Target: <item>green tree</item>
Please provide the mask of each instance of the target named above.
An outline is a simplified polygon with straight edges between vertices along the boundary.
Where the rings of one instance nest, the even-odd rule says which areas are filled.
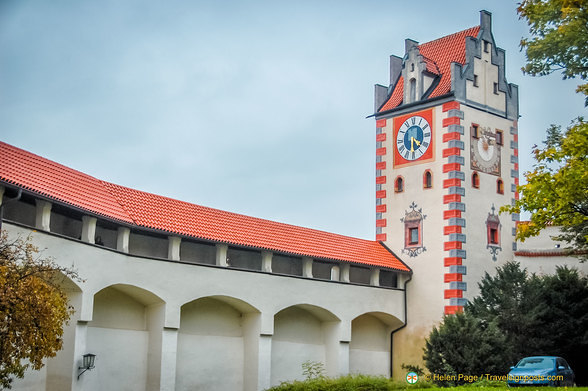
[[[581,118],[575,121],[563,135],[560,128],[553,125],[548,131],[548,137],[543,148],[535,146],[533,150],[536,161],[532,171],[524,173],[527,183],[518,187],[522,197],[512,205],[502,207],[501,211],[512,213],[519,213],[524,210],[531,213],[531,218],[529,222],[519,224],[517,230],[517,239],[524,240],[529,237],[538,235],[540,231],[549,225],[562,226],[562,234],[555,239],[567,241],[573,251],[570,255],[577,255],[586,260],[588,252],[588,124]]]
[[[4,230],[0,236],[0,388],[10,388],[14,377],[22,378],[27,368],[38,370],[43,367],[45,358],[55,356],[62,346],[63,324],[67,323],[74,309],[70,306],[66,295],[59,285],[59,279],[65,276],[77,280],[77,274],[57,265],[52,259],[40,257],[38,249],[27,240],[20,239],[10,240]]]
[[[523,68],[524,72],[533,75],[546,75],[561,69],[564,79],[578,76],[584,81],[588,76],[588,17],[588,0],[522,0],[517,10],[521,18],[527,21],[532,37],[521,39],[521,48],[526,51],[527,63]],[[588,104],[588,84],[584,83],[579,86],[577,90],[587,95],[585,103]]]
[[[541,326],[535,332],[540,339],[548,342],[542,349],[548,354],[564,357],[575,371],[577,384],[588,384],[588,361],[585,354],[588,350],[588,277],[580,275],[577,270],[564,267],[558,267],[555,275],[547,275],[542,277],[542,287],[537,298],[536,315],[537,323]]]
[[[509,364],[503,358],[503,352],[508,351],[509,347],[503,334],[494,323],[483,324],[480,320],[466,312],[444,317],[443,321],[438,328],[434,327],[427,339],[423,358],[427,368],[432,375],[440,375],[455,376],[455,381],[437,381],[441,385],[454,385],[466,383],[463,379],[459,380],[458,375],[480,376],[480,374],[505,374]]]
[[[480,294],[466,306],[463,314],[445,317],[438,329],[434,328],[426,343],[424,359],[428,370],[433,374],[475,374],[476,369],[481,368],[480,373],[506,374],[509,367],[525,356],[542,355],[552,355],[565,357],[575,371],[577,384],[588,384],[588,361],[584,358],[588,347],[588,277],[580,275],[577,270],[564,267],[557,268],[556,274],[540,276],[530,275],[515,262],[510,262],[498,268],[495,276],[486,275],[479,284]]]

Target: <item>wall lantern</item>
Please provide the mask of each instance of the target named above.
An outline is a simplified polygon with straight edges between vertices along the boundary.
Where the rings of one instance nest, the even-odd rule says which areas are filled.
[[[96,355],[92,354],[84,354],[83,357],[82,365],[77,369],[84,370],[78,374],[78,380],[83,373],[94,368],[95,359]]]

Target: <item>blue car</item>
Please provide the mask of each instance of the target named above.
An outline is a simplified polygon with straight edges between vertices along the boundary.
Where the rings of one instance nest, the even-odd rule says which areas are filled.
[[[527,357],[520,360],[516,366],[512,367],[507,377],[507,383],[509,387],[524,386],[574,386],[575,375],[573,371],[565,360],[561,357],[549,356],[536,356],[534,357]]]

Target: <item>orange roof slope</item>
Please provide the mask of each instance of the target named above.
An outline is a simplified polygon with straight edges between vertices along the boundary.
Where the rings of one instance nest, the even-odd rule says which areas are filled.
[[[51,199],[120,221],[132,223],[132,221],[116,200],[110,195],[99,180],[90,176],[0,141],[0,180],[34,192]]]
[[[427,64],[427,70],[439,74],[441,78],[439,83],[429,96],[428,98],[434,98],[449,93],[451,88],[451,73],[450,69],[452,61],[465,65],[466,55],[465,51],[466,43],[466,36],[477,37],[481,26],[477,26],[419,45],[418,47],[420,54],[424,56]],[[403,84],[401,79],[397,84],[389,99],[381,108],[378,112],[382,112],[393,109],[401,104]],[[431,63],[434,62],[436,69]],[[438,73],[434,71],[438,69]]]
[[[0,142],[0,180],[61,202],[110,218],[138,226],[192,237],[316,258],[343,261],[406,271],[411,270],[380,243],[272,221],[232,213],[189,203],[132,189],[96,179],[90,176],[7,144]]]

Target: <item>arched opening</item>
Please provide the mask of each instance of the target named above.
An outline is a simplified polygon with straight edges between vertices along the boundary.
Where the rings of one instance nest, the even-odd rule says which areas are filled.
[[[423,178],[423,188],[428,189],[432,188],[432,174],[430,170],[426,170],[424,173]]]
[[[480,186],[479,177],[478,173],[474,172],[472,175],[472,187],[475,188],[479,188]]]
[[[410,78],[410,102],[415,102],[416,100],[416,81],[413,77],[411,80]]]
[[[103,289],[94,295],[94,301],[92,321],[88,323],[86,351],[97,355],[97,363],[94,376],[85,379],[85,389],[92,390],[121,389],[145,389],[149,383],[159,382],[161,362],[161,336],[164,313],[164,301],[150,292],[132,285],[118,284]]]
[[[374,375],[390,376],[390,345],[391,331],[399,327],[402,323],[399,319],[389,314],[375,312],[361,315],[355,318],[352,322],[350,349],[349,367],[350,373],[358,373]]]
[[[334,350],[336,351],[338,343],[336,336],[336,331],[339,324],[339,319],[329,311],[319,307],[308,305],[295,305],[282,310],[274,316],[274,334],[272,339],[271,380],[271,385],[278,385],[281,381],[301,380],[305,378],[302,372],[302,364],[307,361],[322,363],[328,376],[337,374]]]
[[[248,389],[244,385],[247,372],[257,373],[257,356],[253,350],[254,336],[259,336],[259,322],[254,322],[259,316],[259,312],[252,306],[235,298],[220,296],[212,296],[198,299],[183,305],[181,309],[180,326],[178,335],[176,373],[176,390],[227,390]],[[222,368],[223,376],[212,376]],[[248,368],[247,364],[255,366]]]
[[[500,179],[498,179],[497,182],[497,190],[496,190],[498,194],[504,194],[504,185],[502,180]]]
[[[395,192],[398,193],[403,192],[404,190],[404,182],[402,177],[400,176],[398,176],[395,181]]]

